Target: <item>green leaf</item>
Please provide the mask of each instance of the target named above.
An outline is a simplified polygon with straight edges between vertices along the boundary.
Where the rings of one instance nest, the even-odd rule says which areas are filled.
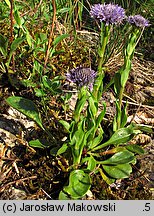
[[[138,129],[144,132],[148,133],[152,133],[153,135],[154,131],[154,128],[150,126],[146,125],[139,124],[135,125],[135,124],[133,125],[137,128],[135,129]]]
[[[143,148],[135,144],[131,144],[133,145],[127,145],[126,148],[127,149],[132,152],[139,154],[144,154],[145,152]]]
[[[121,86],[124,88],[128,79],[130,70],[131,70],[131,60],[127,59],[127,62],[124,69],[122,70],[121,71]]]
[[[22,23],[20,18],[18,10],[15,10],[13,16],[14,14],[14,18],[18,26],[21,26]]]
[[[94,119],[95,115],[96,116],[98,108],[98,105],[92,96],[90,96],[88,100],[89,104],[89,111]]]
[[[41,44],[45,44],[48,40],[47,35],[46,33],[40,33],[39,35],[41,40]]]
[[[111,178],[110,178],[106,175],[105,174],[100,167],[98,170],[100,173],[102,178],[106,183],[110,185],[111,184],[115,182],[115,179]]]
[[[57,199],[62,200],[70,200],[70,196],[68,194],[63,192],[62,190],[59,194],[59,198]]]
[[[29,46],[32,47],[32,37],[27,29],[26,30],[26,39]]]
[[[130,164],[126,163],[127,164],[121,164],[114,166],[103,165],[103,168],[107,174],[113,178],[118,179],[124,178],[128,178],[129,177],[131,172],[132,172],[132,168]]]
[[[87,169],[91,171],[93,171],[96,167],[97,163],[93,156],[90,156],[88,160],[88,164]]]
[[[58,36],[54,39],[53,44],[55,48],[63,39],[64,39],[70,36],[68,35],[70,34],[65,34]]]
[[[36,88],[33,90],[35,91],[35,95],[38,97],[42,97],[46,95],[46,94],[42,89]]]
[[[10,55],[14,54],[13,53],[25,39],[25,37],[20,37],[16,39],[12,42],[10,49]]]
[[[135,31],[131,32],[133,33],[129,35],[128,43],[125,51],[125,56],[126,54],[127,58],[131,59],[132,56],[134,52],[136,44],[136,42],[140,32],[140,30],[136,28]]]
[[[59,122],[63,125],[65,129],[69,132],[70,126],[70,125],[67,121],[63,120],[59,120]]]
[[[17,110],[33,120],[44,130],[44,128],[42,124],[42,119],[41,121],[40,115],[36,106],[31,100],[23,98],[23,97],[14,96],[10,96],[10,97],[6,99],[6,102],[11,106]]]
[[[64,7],[57,10],[58,15],[59,14],[61,14],[69,12],[70,8],[68,7]]]
[[[9,66],[13,53],[25,39],[25,37],[20,37],[16,39],[12,42],[10,49],[9,58],[6,64],[8,66]]]
[[[68,194],[68,197],[70,197],[74,199],[78,199],[83,197],[87,192],[90,188],[91,184],[91,181],[89,175],[82,170],[75,170],[70,173],[69,181],[69,185],[64,187],[63,189],[64,193]]]
[[[98,132],[99,135],[97,136],[92,140],[91,140],[90,144],[91,143],[88,147],[88,149],[92,149],[96,147],[96,146],[100,144],[103,139],[103,133],[104,133],[101,127],[100,129],[99,127]]]
[[[122,128],[126,125],[127,121],[127,102],[125,106],[122,110],[121,113],[121,128]]]
[[[114,79],[114,88],[117,95],[119,95],[120,90],[121,88],[121,82],[120,84],[121,77],[120,70],[122,70],[122,67],[116,74],[115,72]]]
[[[115,114],[113,121],[113,132],[117,131],[117,126],[118,128],[117,123],[117,116]]]
[[[96,128],[98,128],[98,127],[102,121],[105,115],[106,111],[106,104],[104,101],[103,106],[104,108],[102,112],[101,110],[101,112],[98,116],[96,120]]]
[[[116,116],[114,117],[113,126],[113,130],[114,132],[117,131],[118,127],[118,122],[121,122],[121,113],[122,115],[121,109],[119,105],[119,102],[116,100],[115,104],[116,102]]]
[[[0,33],[0,50],[3,56],[6,57],[7,55],[8,41],[8,39],[2,35]]]
[[[100,162],[101,164],[116,165],[120,164],[131,163],[134,159],[134,154],[127,150],[126,150],[119,152],[115,153],[112,157],[104,161]]]
[[[83,129],[84,120],[82,120],[82,121],[78,123],[78,127],[73,136],[70,143],[71,147],[72,147],[73,161],[74,164],[78,164],[80,163],[81,155],[82,157],[83,148],[86,143],[86,137],[84,132]]]
[[[47,76],[43,76],[42,79],[42,80],[44,87],[51,91],[52,95],[53,94],[61,93],[60,84],[60,80],[59,82],[60,78],[60,77],[56,77],[52,80],[50,80]],[[59,80],[57,79],[59,78]]]
[[[85,95],[84,94],[80,100],[77,100],[77,102],[75,108],[74,114],[74,118],[76,122],[79,121],[81,111],[82,111],[87,99],[87,96]]]
[[[10,0],[5,0],[6,4],[10,7],[8,8],[11,8]]]
[[[137,130],[130,125],[129,127],[125,128],[121,128],[116,131],[111,137],[108,141],[99,146],[98,146],[92,150],[97,150],[112,144],[113,145],[117,145],[121,144],[126,143],[131,140],[134,136],[134,135],[139,133],[142,131]]]
[[[59,147],[59,150],[58,150],[56,155],[59,155],[64,153],[64,151],[65,153],[68,147],[68,146],[65,142],[60,149]]]
[[[50,89],[52,85],[52,82],[46,75],[42,77],[42,80],[44,87]]]
[[[31,140],[29,143],[30,146],[35,148],[39,148],[43,149],[51,146],[51,144],[47,142],[39,140],[39,139],[35,140]]]

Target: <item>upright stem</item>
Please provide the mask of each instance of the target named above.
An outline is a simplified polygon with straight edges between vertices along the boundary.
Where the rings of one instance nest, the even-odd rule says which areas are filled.
[[[109,36],[110,31],[109,30],[109,24],[108,26],[104,26],[104,23],[101,23],[101,39],[100,46],[98,51],[99,55],[98,66],[98,73],[100,73],[104,75],[104,73],[102,69],[102,65],[103,65],[105,59],[104,58],[105,51],[107,44]]]
[[[105,54],[105,50],[108,42],[110,31],[110,26],[105,26],[105,25],[102,21],[101,25],[100,42],[100,44],[98,50],[99,59],[98,60],[98,73],[97,77],[95,81],[93,93],[94,97],[98,100],[100,99],[103,89],[103,80],[104,76],[103,65],[105,58],[104,59]]]
[[[131,68],[131,62],[134,54],[135,48],[138,42],[140,37],[140,30],[138,29],[134,29],[134,30],[130,36],[127,46],[126,45],[124,60],[123,70],[121,70],[120,75],[120,87],[118,97],[119,101],[118,102],[117,119],[116,117],[117,124],[117,128],[118,130],[121,126],[121,122],[122,106],[122,100],[125,87],[127,81],[129,77],[129,75]]]

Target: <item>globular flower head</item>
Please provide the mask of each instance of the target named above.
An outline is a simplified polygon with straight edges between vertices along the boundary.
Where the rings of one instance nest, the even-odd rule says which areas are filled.
[[[125,17],[125,10],[121,7],[112,3],[108,4],[104,4],[106,3],[102,4],[96,4],[92,6],[90,13],[91,17],[93,17],[101,21],[102,23],[103,21],[106,25],[113,24],[118,24],[122,22]]]
[[[143,17],[140,15],[136,15],[134,16],[129,16],[128,18],[128,22],[131,24],[133,24],[137,26],[138,27],[146,27],[150,25],[148,20]]]
[[[83,86],[88,86],[91,91],[92,91],[95,77],[96,77],[96,72],[90,68],[86,68],[79,66],[81,67],[78,67],[69,71],[66,75],[66,77],[68,80],[74,82],[80,89]]]

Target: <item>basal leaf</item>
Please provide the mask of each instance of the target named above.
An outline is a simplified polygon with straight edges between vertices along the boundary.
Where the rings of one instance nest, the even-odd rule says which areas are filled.
[[[58,121],[63,125],[65,129],[69,132],[70,126],[70,125],[67,121],[63,120]]]
[[[141,131],[134,128],[133,127],[131,124],[129,127],[125,128],[121,128],[116,131],[111,137],[108,141],[99,146],[98,146],[92,150],[97,150],[112,144],[114,145],[118,145],[121,144],[126,143],[131,140],[134,136],[136,134],[140,133]]]
[[[66,143],[64,143],[61,148],[59,148],[56,155],[58,155],[62,154],[67,150],[68,146]]]
[[[54,47],[55,47],[64,39],[70,36],[68,35],[70,34],[62,34],[64,35],[60,35],[55,38],[53,42]]]
[[[127,149],[132,152],[139,154],[144,154],[145,152],[143,148],[138,145],[134,144],[130,145],[127,145],[126,148]]]
[[[14,96],[10,96],[10,97],[6,99],[7,103],[14,108],[25,115],[33,120],[44,130],[44,128],[42,124],[42,119],[41,121],[40,115],[36,106],[33,101],[32,101],[28,99],[26,99],[22,97]]]
[[[20,38],[16,38],[12,43],[10,49],[10,55],[12,55],[12,54],[19,46],[25,39],[25,37],[18,37]]]
[[[127,150],[126,150],[119,152],[115,153],[112,157],[106,160],[101,162],[101,164],[116,165],[120,164],[131,163],[134,159],[134,154]]]
[[[30,146],[33,147],[38,148],[42,148],[43,149],[48,147],[51,146],[48,142],[46,142],[42,141],[38,139],[36,140],[31,140],[29,143]]]
[[[111,184],[115,182],[115,179],[111,178],[106,175],[105,174],[101,168],[98,169],[100,173],[102,178],[106,183],[110,185]]]
[[[154,128],[152,126],[141,124],[139,124],[135,125],[134,123],[134,126],[138,129],[144,132],[148,133],[152,133],[153,135],[154,131]]]
[[[59,198],[57,199],[62,200],[70,200],[72,198],[69,196],[70,195],[65,192],[61,191],[59,194]]]
[[[91,171],[93,171],[96,167],[96,163],[97,165],[96,161],[93,156],[90,156],[88,162],[88,164],[87,169]]]
[[[74,199],[78,199],[84,196],[90,188],[91,184],[91,180],[90,179],[89,174],[86,173],[82,170],[75,170],[70,173],[69,181],[69,185],[64,187],[63,190],[66,193],[72,198]]]
[[[113,166],[105,165],[103,165],[103,168],[107,174],[113,178],[118,179],[124,178],[128,178],[129,177],[131,172],[132,172],[132,168],[130,164],[126,163],[127,164],[121,164]]]

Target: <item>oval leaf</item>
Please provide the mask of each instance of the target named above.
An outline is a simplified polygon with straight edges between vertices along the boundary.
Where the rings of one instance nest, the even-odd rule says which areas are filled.
[[[88,162],[88,164],[87,169],[91,171],[93,171],[96,167],[97,162],[96,161],[93,156],[90,156]]]
[[[58,36],[54,39],[53,44],[55,48],[63,39],[64,39],[70,36],[68,35],[70,34],[65,34]]]
[[[64,187],[63,191],[68,194],[71,198],[76,199],[83,197],[87,192],[90,188],[91,183],[89,175],[82,170],[75,170],[70,173],[69,181],[69,185],[65,187]]]
[[[63,125],[65,129],[69,132],[70,126],[70,125],[67,121],[63,120],[58,121]]]
[[[129,177],[131,172],[132,172],[132,168],[130,164],[118,164],[120,165],[113,166],[103,165],[103,168],[107,174],[113,178],[118,179],[124,178],[128,178]]]
[[[145,152],[143,148],[135,144],[130,145],[126,146],[126,147],[128,150],[138,154],[144,154],[144,152]]]
[[[48,143],[46,143],[38,139],[36,140],[31,140],[29,143],[30,146],[36,148],[42,148],[42,149],[52,146]]]
[[[130,127],[125,128],[121,128],[116,131],[107,142],[106,142],[101,145],[100,145],[93,149],[93,152],[95,149],[95,151],[103,148],[109,145],[114,144],[112,145],[117,145],[126,143],[131,140],[134,136],[136,134],[141,133],[141,131],[139,130],[137,130],[130,125]]]
[[[11,106],[17,110],[33,120],[44,130],[40,116],[40,115],[36,106],[31,100],[23,98],[23,97],[14,96],[10,96],[10,97],[6,99],[6,102]]]
[[[12,43],[10,49],[10,57],[12,54],[19,46],[25,39],[25,37],[18,37],[20,38],[16,38]]]
[[[58,155],[62,154],[67,150],[68,146],[66,143],[64,144],[63,144],[61,148],[60,147],[56,155]]]
[[[115,153],[112,157],[106,160],[101,162],[101,164],[117,165],[119,164],[132,163],[130,162],[134,161],[134,154],[128,151],[129,150],[125,150],[120,152]]]

